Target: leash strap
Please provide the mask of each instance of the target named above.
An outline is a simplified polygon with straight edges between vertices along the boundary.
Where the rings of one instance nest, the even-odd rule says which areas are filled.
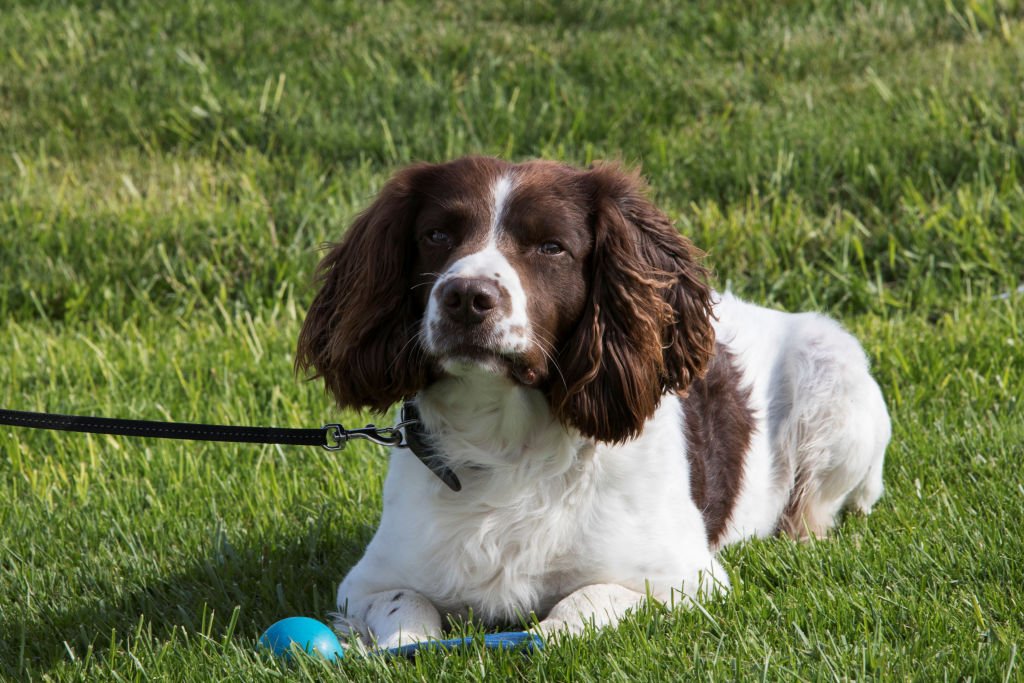
[[[319,446],[332,450],[340,449],[352,436],[370,438],[363,430],[346,430],[339,424],[330,424],[318,429],[279,428],[269,427],[242,427],[189,423],[177,423],[30,412],[0,409],[0,424],[29,428],[141,437],[214,441]],[[390,438],[385,445],[396,445]]]
[[[462,488],[459,479],[430,444],[414,403],[406,402],[403,408],[401,423],[395,427],[377,427],[371,424],[363,428],[346,429],[340,424],[332,423],[316,429],[262,427],[240,427],[192,423],[175,423],[156,421],[109,418],[0,409],[0,424],[26,428],[139,437],[209,441],[319,446],[332,451],[342,449],[350,439],[359,438],[370,440],[380,445],[408,449],[446,485],[456,492]]]

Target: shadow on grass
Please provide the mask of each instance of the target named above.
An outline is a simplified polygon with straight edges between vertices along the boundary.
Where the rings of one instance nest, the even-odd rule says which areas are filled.
[[[45,607],[45,596],[34,596],[42,605],[29,620],[0,607],[0,678],[38,678],[72,657],[83,658],[91,647],[94,661],[112,648],[125,649],[142,624],[142,638],[158,642],[170,639],[173,631],[182,629],[218,640],[230,631],[234,639],[256,639],[268,625],[281,618],[300,615],[327,621],[327,613],[333,610],[337,583],[359,555],[371,530],[358,529],[346,537],[332,539],[328,544],[310,544],[309,538],[266,539],[258,546],[235,547],[222,537],[211,555],[195,561],[183,571],[168,576],[126,586],[107,581],[97,583],[86,598],[72,599],[62,596],[52,602],[60,607]],[[232,614],[237,608],[238,618],[232,629]]]

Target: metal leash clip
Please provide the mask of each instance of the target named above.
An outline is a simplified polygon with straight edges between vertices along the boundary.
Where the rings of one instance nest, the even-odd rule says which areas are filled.
[[[345,429],[340,423],[328,423],[321,428],[325,431],[325,441],[323,448],[329,451],[336,451],[342,449],[349,440],[359,438],[368,440],[379,445],[402,448],[407,447],[402,429],[418,421],[414,420],[404,420],[394,427],[380,427],[370,424],[363,428]]]

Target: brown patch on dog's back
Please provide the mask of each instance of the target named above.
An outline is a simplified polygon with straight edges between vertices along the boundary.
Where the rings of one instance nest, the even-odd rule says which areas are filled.
[[[741,378],[731,355],[721,344],[717,344],[715,353],[704,377],[693,382],[682,398],[690,468],[690,481],[691,497],[702,513],[709,543],[713,546],[717,544],[723,533],[740,491],[745,458],[755,423],[749,404],[750,390],[741,386]]]

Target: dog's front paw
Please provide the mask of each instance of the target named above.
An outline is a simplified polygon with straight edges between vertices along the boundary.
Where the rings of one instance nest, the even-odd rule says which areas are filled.
[[[366,652],[373,646],[368,626],[363,620],[338,612],[330,614],[334,631],[338,636],[345,650],[353,649],[362,653]]]
[[[549,640],[562,637],[573,637],[581,635],[585,631],[586,622],[576,619],[567,621],[559,618],[551,618],[549,617],[536,624],[530,630],[545,640]]]
[[[333,617],[333,626],[334,630],[342,641],[346,649],[352,648],[364,654],[376,649],[386,649],[428,640],[432,638],[430,634],[413,630],[401,630],[389,633],[373,633],[366,622],[357,618],[335,613]]]
[[[568,595],[557,603],[536,627],[543,637],[558,635],[565,636],[577,636],[583,633],[588,625],[597,628],[616,625],[625,613],[639,604],[644,598],[643,594],[616,584],[594,584],[582,588]]]
[[[369,649],[379,648],[385,649],[438,638],[442,635],[441,618],[437,609],[426,597],[411,589],[401,588],[360,595],[349,595],[339,590],[339,604],[344,606],[343,613],[335,616],[335,628],[342,632],[359,635],[357,642]]]
[[[436,638],[428,634],[414,631],[402,631],[380,637],[379,635],[376,641],[376,647],[380,649],[388,649],[402,646],[406,646],[414,643],[428,641]]]

